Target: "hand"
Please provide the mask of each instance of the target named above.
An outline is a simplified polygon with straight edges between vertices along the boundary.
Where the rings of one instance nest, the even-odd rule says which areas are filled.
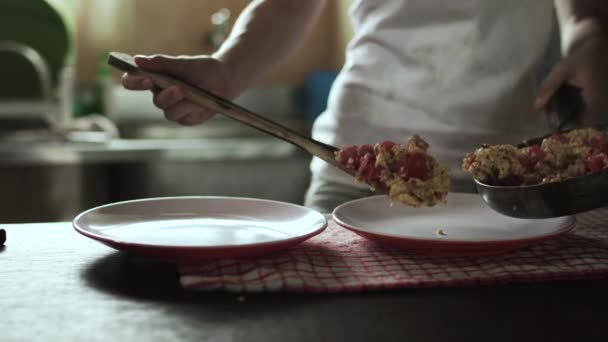
[[[168,74],[218,95],[231,99],[237,96],[236,86],[231,80],[231,74],[228,67],[222,62],[214,58],[205,56],[189,57],[174,57],[155,55],[157,56],[135,56],[135,62],[143,70]],[[127,73],[122,76],[122,84],[126,89],[135,90],[151,90],[154,94],[153,101],[156,106],[164,111],[165,117],[169,120],[188,126],[192,126],[203,123],[213,116],[214,112],[185,99],[183,89],[177,86],[172,86],[162,90],[156,87],[150,79],[142,76]]]
[[[608,103],[604,99],[608,93],[608,37],[598,33],[582,40],[570,50],[566,57],[556,64],[548,76],[541,84],[538,90],[537,99],[534,107],[539,110],[546,110],[548,101],[558,88],[565,82],[569,83],[582,89],[582,95],[585,107],[581,120],[584,125],[589,125],[597,121],[597,117],[606,107]]]

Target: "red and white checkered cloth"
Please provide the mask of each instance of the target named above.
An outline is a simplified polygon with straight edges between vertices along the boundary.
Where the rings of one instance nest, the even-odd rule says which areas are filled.
[[[608,208],[577,216],[576,228],[568,234],[549,240],[535,246],[500,255],[487,257],[430,257],[380,245],[340,227],[332,219],[325,231],[309,240],[280,254],[250,259],[223,259],[195,266],[180,267],[180,282],[184,288],[195,290],[215,290],[239,293],[262,292],[346,292],[414,287],[433,287],[502,284],[507,283],[608,277]]]

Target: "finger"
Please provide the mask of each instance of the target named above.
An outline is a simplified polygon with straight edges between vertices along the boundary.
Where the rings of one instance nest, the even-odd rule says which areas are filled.
[[[154,55],[148,56],[138,55],[134,56],[134,60],[137,65],[142,69],[155,72],[163,72],[166,68],[165,61],[169,57],[162,55]]]
[[[154,86],[151,90],[151,91],[155,97],[156,96],[159,95],[162,90],[163,92],[163,89],[157,86]]]
[[[183,92],[179,87],[175,86],[171,86],[159,92],[155,95],[153,99],[153,103],[159,108],[164,110],[174,106],[181,101],[184,100],[184,96]]]
[[[149,90],[154,88],[153,82],[149,79],[145,77],[134,75],[128,73],[124,73],[121,79],[121,82],[124,87],[129,90]]]
[[[203,122],[202,118],[200,114],[201,113],[191,113],[187,115],[186,115],[176,122],[184,126],[194,126],[199,124]]]
[[[186,100],[182,100],[176,104],[164,110],[165,116],[168,120],[177,122],[186,116],[192,113],[201,112],[201,107],[191,102]]]
[[[207,121],[215,115],[215,112],[211,110],[205,109],[204,109],[199,112],[199,122],[197,123],[201,124]]]
[[[211,118],[214,115],[213,112],[207,110],[203,110],[203,111],[196,112],[188,114],[183,117],[178,121],[181,125],[188,126],[193,126],[201,124],[205,122]]]
[[[177,120],[173,120],[185,126],[193,126],[197,125],[202,124],[209,120],[214,114],[213,112],[206,110],[188,113],[182,116]]]
[[[563,83],[566,82],[569,76],[569,69],[565,61],[561,61],[553,68],[547,77],[540,85],[538,89],[536,99],[534,105],[535,109],[540,110],[544,109],[552,96]]]

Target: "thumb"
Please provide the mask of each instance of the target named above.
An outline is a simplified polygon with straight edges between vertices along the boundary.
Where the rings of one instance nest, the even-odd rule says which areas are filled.
[[[539,86],[537,92],[536,99],[534,105],[535,109],[540,110],[544,109],[551,98],[561,85],[567,81],[569,77],[569,72],[566,63],[562,60],[555,65],[549,74],[545,79]]]
[[[159,55],[145,56],[139,55],[134,57],[136,64],[142,69],[147,71],[154,72],[169,74],[174,76],[181,77],[187,74],[185,69],[184,60],[173,57],[163,55]]]

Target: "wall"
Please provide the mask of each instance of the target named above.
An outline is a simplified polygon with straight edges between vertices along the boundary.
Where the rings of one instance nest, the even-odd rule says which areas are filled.
[[[90,85],[95,79],[99,56],[105,51],[120,50],[133,53],[199,54],[208,53],[209,49],[204,43],[205,33],[209,32],[211,25],[210,18],[211,14],[224,7],[232,11],[231,24],[247,4],[249,0],[171,0],[80,0],[78,4],[78,25],[77,53],[79,81],[81,85]],[[341,12],[348,0],[329,1],[318,23],[295,54],[285,64],[259,82],[263,84],[297,84],[303,80],[309,71],[317,69],[337,69],[341,66],[343,58],[344,38],[348,33]]]

